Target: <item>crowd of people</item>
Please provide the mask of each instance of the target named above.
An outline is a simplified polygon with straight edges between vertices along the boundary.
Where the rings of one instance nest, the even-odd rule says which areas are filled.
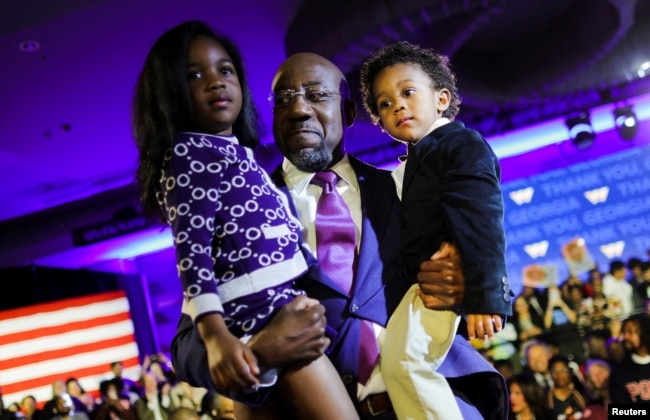
[[[508,381],[512,417],[519,419],[607,419],[606,406],[611,403],[649,403],[650,397],[643,389],[650,378],[650,313],[647,305],[650,287],[650,262],[631,257],[628,261],[612,260],[606,273],[602,273],[596,268],[585,274],[584,278],[572,276],[556,287],[540,288],[524,287],[513,301],[514,316],[508,321],[504,332],[491,342],[478,347]]]
[[[234,419],[233,401],[213,391],[195,387],[177,379],[172,365],[164,354],[160,353],[145,357],[141,366],[141,374],[136,380],[123,375],[124,367],[122,361],[111,362],[109,378],[101,381],[98,385],[98,393],[86,392],[76,377],[70,376],[65,379],[57,379],[52,384],[52,398],[43,404],[39,404],[32,395],[25,395],[20,401],[10,402],[5,408],[0,394],[0,419],[5,420],[95,420],[230,420]]]

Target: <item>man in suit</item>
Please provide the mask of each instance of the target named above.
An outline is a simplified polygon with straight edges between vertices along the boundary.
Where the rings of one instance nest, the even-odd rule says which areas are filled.
[[[316,357],[329,340],[327,352],[363,418],[395,419],[379,369],[375,368],[367,382],[358,382],[359,340],[362,321],[371,321],[380,331],[408,287],[399,246],[399,201],[389,172],[376,169],[345,153],[345,132],[356,118],[356,104],[351,100],[346,80],[340,70],[328,60],[315,54],[301,53],[289,57],[280,67],[273,81],[274,103],[273,130],[276,144],[286,158],[273,175],[274,181],[287,192],[304,227],[304,240],[312,250],[316,250],[315,227],[315,205],[321,193],[320,187],[309,183],[315,173],[326,169],[335,171],[340,178],[337,187],[349,209],[358,233],[356,272],[350,293],[343,291],[323,273],[315,269],[300,286],[327,309],[327,341],[315,331],[322,327],[320,313],[307,314],[288,305],[248,344],[265,365],[282,366]],[[457,337],[447,358],[439,370],[450,382],[465,418],[506,418],[508,401],[503,378],[461,337]],[[423,292],[437,297],[435,309],[450,309],[461,302],[463,289],[458,257],[454,256],[442,260],[424,262],[418,277]],[[214,387],[198,337],[190,321],[182,318],[173,345],[174,366],[181,377],[196,385]],[[237,419],[257,415],[269,416],[270,404],[257,408],[237,405]],[[299,324],[293,332],[287,326]]]

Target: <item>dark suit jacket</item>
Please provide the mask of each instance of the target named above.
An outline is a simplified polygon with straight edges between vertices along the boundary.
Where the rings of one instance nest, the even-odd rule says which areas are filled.
[[[309,296],[318,299],[326,308],[328,331],[332,341],[328,354],[339,373],[352,399],[356,401],[359,331],[361,319],[367,319],[385,326],[390,315],[408,288],[399,247],[399,215],[400,205],[390,173],[370,166],[350,156],[351,163],[358,177],[361,194],[363,224],[357,272],[350,297],[314,266],[308,275],[298,283]],[[508,400],[504,379],[461,337],[457,337],[445,361],[438,370],[447,378],[459,397],[458,402],[467,418],[481,418],[473,404],[489,419],[507,418]],[[213,388],[206,364],[205,352],[189,317],[182,316],[172,348],[173,363],[180,378],[194,385]],[[286,185],[278,169],[272,175],[273,180],[283,189]]]
[[[511,302],[512,296],[506,274],[505,254],[506,244],[503,226],[503,201],[500,186],[500,168],[498,160],[488,144],[478,132],[465,128],[461,122],[452,122],[438,128],[417,143],[408,154],[402,191],[402,242],[409,278],[415,278],[420,263],[429,258],[439,247],[442,241],[450,241],[457,245],[462,256],[465,282],[464,313],[512,315]]]

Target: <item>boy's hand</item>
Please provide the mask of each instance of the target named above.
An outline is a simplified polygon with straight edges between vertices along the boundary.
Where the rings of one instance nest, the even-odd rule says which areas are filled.
[[[467,314],[466,319],[468,336],[470,340],[475,339],[483,339],[487,336],[488,339],[493,339],[495,333],[501,331],[503,327],[501,315],[497,314]]]

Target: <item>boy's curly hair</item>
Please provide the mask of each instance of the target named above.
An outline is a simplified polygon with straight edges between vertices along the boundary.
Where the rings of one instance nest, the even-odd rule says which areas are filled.
[[[392,45],[381,48],[363,63],[361,70],[361,93],[363,105],[376,125],[379,121],[379,114],[372,90],[372,86],[377,75],[386,67],[401,63],[418,64],[424,72],[428,74],[435,89],[448,89],[451,94],[450,106],[443,112],[442,116],[453,120],[458,113],[461,101],[456,84],[456,77],[451,68],[448,57],[430,49],[411,44],[405,41],[401,41]]]

